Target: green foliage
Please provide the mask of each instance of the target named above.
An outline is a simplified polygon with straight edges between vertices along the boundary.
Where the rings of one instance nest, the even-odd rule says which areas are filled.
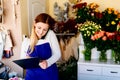
[[[119,51],[120,47],[120,12],[119,12],[113,8],[106,8],[106,9],[102,11],[98,10],[99,5],[95,3],[92,3],[88,4],[85,2],[81,3],[79,3],[74,6],[74,9],[76,9],[76,22],[78,23],[77,28],[78,26],[78,31],[81,33],[83,38],[85,47],[85,51],[84,53],[88,53],[88,51],[86,49],[91,49],[95,47],[97,47],[97,50],[102,52],[104,50],[105,53],[107,51],[105,50],[111,49],[115,51],[115,52],[120,54],[120,49]]]
[[[84,48],[86,49],[81,52],[84,54],[84,57],[86,61],[90,61],[91,60],[91,56],[92,52],[91,54],[91,49],[88,48]]]
[[[80,24],[81,23],[83,23],[87,21],[92,21],[100,25],[101,25],[103,31],[104,30],[109,32],[113,32],[116,31],[118,23],[119,23],[120,19],[120,12],[119,12],[113,8],[106,8],[106,9],[102,11],[98,10],[99,5],[94,3],[87,4],[86,2],[82,2],[84,3],[80,3],[74,6],[76,7],[74,7],[76,10],[76,22]]]
[[[81,26],[78,26],[78,30],[81,32],[83,39],[85,47],[85,50],[88,49],[90,50],[95,47],[95,43],[92,39],[91,41],[91,36],[94,34],[96,34],[94,33],[101,30],[101,26],[97,24],[92,21],[88,21],[84,22]]]
[[[58,64],[59,74],[59,80],[77,80],[77,60],[73,57],[71,57],[67,62]]]
[[[78,24],[79,22],[83,23],[87,20],[88,20],[89,15],[88,14],[88,10],[90,10],[86,7],[82,7],[84,8],[79,8],[77,12],[77,16],[76,21]]]

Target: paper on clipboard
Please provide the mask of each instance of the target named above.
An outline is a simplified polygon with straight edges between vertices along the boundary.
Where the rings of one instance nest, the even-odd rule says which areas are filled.
[[[39,66],[40,58],[34,57],[31,58],[23,59],[16,60],[12,61],[24,69],[37,68],[41,67]]]

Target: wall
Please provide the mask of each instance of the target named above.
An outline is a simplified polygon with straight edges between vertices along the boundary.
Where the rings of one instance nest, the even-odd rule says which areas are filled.
[[[100,7],[99,6],[100,10],[104,10],[104,9],[109,7],[114,8],[115,8],[115,9],[120,11],[120,7],[119,6],[120,0],[114,0],[116,1],[110,0],[105,1],[107,0],[83,0],[83,2],[93,3],[92,2],[98,3],[98,4]]]
[[[50,11],[48,13],[53,17],[55,17],[53,11],[55,1],[56,2],[57,2],[59,6],[63,8],[64,7],[64,3],[69,1],[67,0],[48,0],[49,4],[48,3],[49,7],[48,11]]]

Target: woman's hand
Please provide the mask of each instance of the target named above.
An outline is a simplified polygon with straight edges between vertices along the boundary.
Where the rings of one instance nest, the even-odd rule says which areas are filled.
[[[26,56],[25,58],[32,58],[30,56]]]
[[[44,60],[40,62],[39,65],[42,69],[46,69],[48,64],[47,65],[47,61],[45,60]]]

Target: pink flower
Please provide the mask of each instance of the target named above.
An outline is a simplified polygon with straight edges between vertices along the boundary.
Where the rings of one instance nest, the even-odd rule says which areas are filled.
[[[94,13],[91,13],[91,16],[94,16]]]
[[[91,40],[93,40],[94,42],[95,38],[94,36],[93,36],[91,36]]]
[[[100,31],[101,36],[104,36],[105,31]]]
[[[102,38],[103,41],[106,41],[107,39],[106,35],[105,37],[104,35]]]
[[[94,35],[95,39],[98,39],[98,35],[96,34]]]

